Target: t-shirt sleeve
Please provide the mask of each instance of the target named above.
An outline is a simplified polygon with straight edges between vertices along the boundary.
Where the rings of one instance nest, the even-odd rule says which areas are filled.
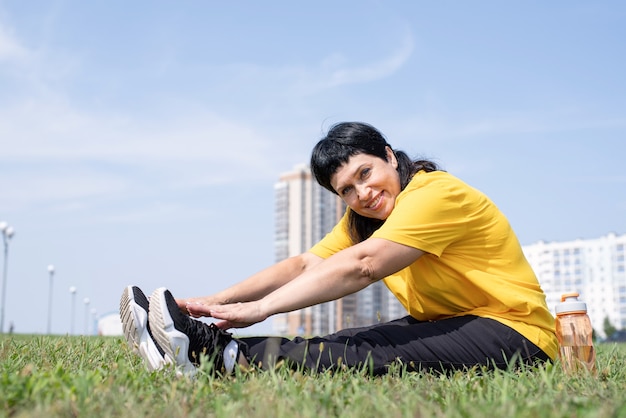
[[[464,207],[466,196],[464,188],[447,178],[443,177],[425,181],[415,178],[398,197],[393,211],[385,222],[372,236],[378,238],[382,238],[405,245],[410,246],[435,255],[440,256],[447,247],[465,234],[467,227],[467,219]]]
[[[347,227],[348,215],[348,210],[339,222],[335,226],[325,237],[312,247],[309,251],[314,254],[325,259],[342,250],[351,246],[352,242],[349,236]]]

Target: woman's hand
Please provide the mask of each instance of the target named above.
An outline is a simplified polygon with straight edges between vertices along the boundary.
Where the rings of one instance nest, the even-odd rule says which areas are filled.
[[[211,316],[209,311],[205,307],[218,304],[214,300],[204,297],[199,297],[197,298],[177,298],[176,301],[181,311],[186,314],[190,316],[195,318]]]
[[[247,327],[256,323],[261,322],[267,318],[267,315],[262,312],[261,305],[258,301],[239,303],[223,305],[203,306],[197,310],[221,321],[215,324],[221,329],[238,328]],[[196,306],[188,305],[188,309],[196,310]]]

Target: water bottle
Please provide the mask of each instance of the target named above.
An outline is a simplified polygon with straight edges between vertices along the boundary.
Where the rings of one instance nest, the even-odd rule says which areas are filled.
[[[559,356],[565,372],[571,374],[583,370],[593,373],[596,373],[596,357],[592,339],[592,335],[593,331],[590,319],[587,313],[587,307],[585,302],[579,301],[579,293],[568,293],[561,296],[561,303],[556,305],[556,334],[559,344]]]

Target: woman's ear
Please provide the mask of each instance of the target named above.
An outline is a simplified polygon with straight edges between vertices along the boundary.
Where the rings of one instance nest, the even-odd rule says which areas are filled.
[[[398,167],[398,162],[395,154],[392,149],[388,146],[386,146],[387,157],[387,161],[389,161],[396,170]]]

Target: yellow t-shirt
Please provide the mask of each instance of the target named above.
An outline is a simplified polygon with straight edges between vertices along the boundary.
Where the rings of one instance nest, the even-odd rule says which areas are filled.
[[[507,219],[487,196],[446,172],[418,172],[405,189],[398,195],[393,211],[382,226],[371,236],[385,239],[422,250],[426,253],[408,267],[384,279],[385,284],[404,306],[412,317],[424,321],[471,315],[494,319],[518,331],[554,359],[557,354],[558,346],[554,331],[554,318],[547,307],[545,296],[531,267],[523,254],[520,244]],[[309,251],[324,258],[352,245],[347,230],[347,213],[330,233]]]

